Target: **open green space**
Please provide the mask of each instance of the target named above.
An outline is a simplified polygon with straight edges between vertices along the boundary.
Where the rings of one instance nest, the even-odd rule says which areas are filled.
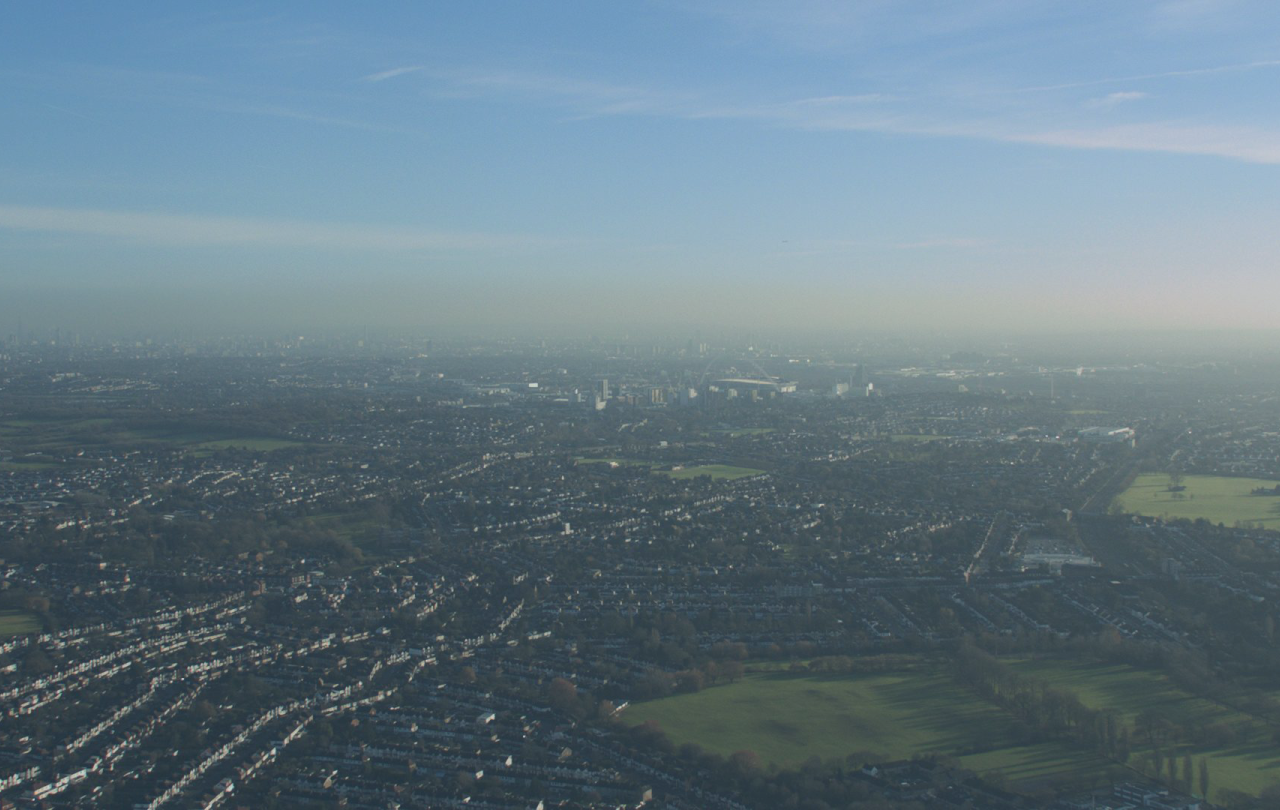
[[[894,434],[890,436],[891,441],[898,442],[928,442],[948,439],[952,437],[947,435],[927,434]]]
[[[15,635],[37,632],[41,629],[40,624],[35,616],[21,611],[0,611],[0,638],[5,638]]]
[[[1094,753],[1062,742],[1048,742],[1012,746],[958,757],[961,766],[980,774],[992,775],[996,773],[1003,775],[1012,788],[1023,787],[1065,785],[1092,787],[1095,778],[1110,771],[1120,774],[1124,773],[1121,766],[1106,760]]]
[[[654,720],[676,744],[691,742],[725,756],[742,749],[754,750],[765,762],[783,768],[798,766],[810,758],[900,759],[928,753],[957,756],[962,766],[984,774],[1000,773],[1015,790],[1066,784],[1089,787],[1097,776],[1112,770],[1122,779],[1131,773],[1086,747],[1063,741],[1027,742],[1016,718],[955,682],[942,667],[928,666],[894,673],[819,675],[753,665],[743,681],[629,706],[623,715],[629,725]],[[1010,659],[1004,661],[1018,673],[1069,691],[1091,708],[1115,710],[1133,742],[1130,768],[1141,768],[1149,753],[1140,718],[1161,718],[1182,727],[1229,727],[1231,742],[1216,745],[1166,744],[1164,753],[1208,760],[1213,792],[1227,787],[1255,794],[1280,781],[1280,747],[1269,724],[1242,712],[1187,693],[1160,671],[1071,659]]]
[[[763,470],[719,464],[711,464],[683,468],[679,470],[656,471],[675,479],[690,479],[702,476],[709,476],[713,479],[733,480],[763,474]]]
[[[24,418],[20,419],[7,419],[0,423],[0,434],[10,447],[27,452],[64,451],[79,446],[108,443],[121,429],[112,429],[113,420],[105,418],[50,418],[44,419]]]
[[[44,419],[34,418],[8,419],[0,423],[0,435],[13,453],[37,453],[56,456],[67,454],[89,447],[134,447],[142,445],[165,445],[183,448],[199,458],[227,448],[265,452],[303,445],[293,440],[251,435],[238,436],[224,429],[205,429],[197,425],[177,425],[139,426],[106,417],[84,418],[51,418]],[[48,469],[48,462],[3,461],[0,470]]]
[[[1187,745],[1172,749],[1179,757],[1188,752],[1197,763],[1202,757],[1208,759],[1213,793],[1219,788],[1231,788],[1257,794],[1266,787],[1280,783],[1280,748],[1269,725],[1249,715],[1188,693],[1174,685],[1163,672],[1138,669],[1122,664],[1056,660],[1008,661],[1017,672],[1073,692],[1085,705],[1095,709],[1115,709],[1132,732],[1135,752],[1129,764],[1139,763],[1148,749],[1135,727],[1139,715],[1158,717],[1179,725],[1192,726],[1224,725],[1232,730],[1236,739],[1230,744],[1212,748]]]
[[[1206,519],[1213,523],[1232,526],[1239,522],[1261,525],[1266,528],[1280,529],[1280,497],[1252,495],[1253,489],[1274,487],[1278,482],[1268,480],[1219,476],[1186,475],[1181,480],[1182,491],[1170,491],[1171,476],[1163,473],[1146,473],[1138,476],[1131,486],[1115,499],[1114,506],[1124,512],[1162,518]]]
[[[0,461],[0,471],[11,471],[15,472],[26,471],[38,471],[52,469],[60,466],[51,462],[42,462]]]
[[[1035,660],[1006,660],[1008,664],[1019,673],[1074,692],[1085,705],[1097,709],[1116,709],[1130,726],[1138,714],[1149,711],[1157,711],[1178,723],[1211,721],[1220,717],[1222,710],[1214,704],[1190,695],[1176,687],[1159,671],[1137,669],[1124,664],[1110,664],[1052,659]]]
[[[126,420],[108,417],[71,417],[52,416],[45,418],[32,417],[0,419],[0,435],[15,446],[43,448],[62,448],[78,445],[105,445],[170,444],[214,449],[231,446],[267,450],[300,444],[290,440],[250,435],[240,436],[224,428],[177,422],[155,425],[139,425]]]
[[[942,671],[925,669],[907,672],[839,675],[795,674],[775,671],[753,672],[737,683],[636,704],[627,708],[624,719],[631,724],[654,720],[677,745],[690,741],[724,756],[743,749],[754,750],[765,762],[780,767],[796,767],[811,757],[896,760],[927,753],[954,755],[972,751],[961,759],[967,767],[1002,772],[1013,784],[1036,782],[1105,770],[1110,764],[1089,751],[1058,741],[1025,746],[1019,741],[1016,721],[1005,712],[976,698]]]
[[[228,449],[259,451],[267,452],[301,446],[303,443],[291,440],[260,437],[243,437],[237,438],[221,439],[197,442],[189,447],[194,452]]]

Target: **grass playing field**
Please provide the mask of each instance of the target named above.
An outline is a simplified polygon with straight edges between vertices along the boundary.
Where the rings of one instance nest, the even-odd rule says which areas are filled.
[[[1026,789],[1058,783],[1087,787],[1110,770],[1125,779],[1134,775],[1084,747],[1064,742],[1023,743],[1013,717],[954,682],[942,667],[884,674],[825,675],[793,674],[781,670],[753,671],[738,683],[631,705],[624,714],[627,723],[655,720],[675,743],[694,742],[723,756],[744,748],[756,751],[767,764],[792,768],[815,756],[827,759],[859,755],[897,760],[921,753],[957,754],[962,765],[981,773],[1001,772],[1012,787]],[[1178,747],[1165,752],[1208,759],[1212,789],[1232,788],[1254,793],[1280,781],[1280,750],[1267,723],[1181,691],[1163,673],[1118,665],[1068,660],[1007,660],[1017,672],[1074,692],[1089,707],[1116,709],[1135,740],[1131,767],[1143,762],[1146,750],[1133,720],[1144,711],[1155,711],[1177,724],[1226,724],[1238,733],[1235,743],[1217,748]]]
[[[1115,505],[1124,512],[1157,517],[1197,519],[1204,518],[1213,523],[1232,526],[1241,521],[1258,524],[1266,528],[1280,529],[1280,497],[1251,495],[1252,490],[1260,487],[1273,488],[1277,482],[1251,478],[1187,475],[1182,480],[1183,491],[1169,492],[1170,477],[1162,473],[1140,474],[1132,485],[1116,498]]]
[[[1084,704],[1096,709],[1111,708],[1120,712],[1124,722],[1132,728],[1137,714],[1144,712],[1154,712],[1178,724],[1205,725],[1223,723],[1238,731],[1237,742],[1220,748],[1186,747],[1174,751],[1179,756],[1188,752],[1197,763],[1202,758],[1208,758],[1212,789],[1231,788],[1256,794],[1266,787],[1280,782],[1280,749],[1268,725],[1248,715],[1192,695],[1178,688],[1162,673],[1120,665],[1073,661],[1050,660],[1010,662],[1017,671],[1074,692]],[[1130,762],[1137,762],[1146,749],[1137,742],[1140,735],[1135,734],[1135,755]]]
[[[812,757],[833,758],[903,759],[919,753],[958,754],[979,749],[983,752],[962,756],[962,764],[986,771],[1001,770],[1012,783],[1038,782],[1050,778],[1105,770],[1109,764],[1092,753],[1057,741],[1033,746],[1019,744],[1015,720],[1001,710],[979,700],[940,670],[867,675],[795,675],[784,672],[753,672],[737,683],[629,706],[624,715],[627,723],[655,720],[675,743],[693,742],[724,756],[743,749],[755,750],[765,762],[781,767],[795,767]]]
[[[39,471],[53,469],[59,466],[49,462],[22,462],[0,461],[0,471]]]
[[[40,631],[40,622],[30,614],[19,611],[0,611],[0,638],[5,638],[16,635]]]
[[[47,462],[23,462],[19,455],[29,453],[64,454],[88,447],[129,447],[141,445],[167,445],[180,447],[200,458],[226,448],[266,452],[302,445],[296,441],[258,436],[228,436],[226,431],[201,429],[197,427],[129,427],[126,423],[110,418],[71,419],[51,417],[47,419],[11,419],[0,422],[0,432],[17,460],[4,462],[3,470],[47,469]]]

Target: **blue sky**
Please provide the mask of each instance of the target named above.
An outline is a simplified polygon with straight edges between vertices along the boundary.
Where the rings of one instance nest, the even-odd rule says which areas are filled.
[[[600,2],[337,4],[13,3],[0,34],[0,320],[224,326],[386,323],[420,328],[578,325],[585,329],[713,325],[1042,329],[1273,327],[1280,284],[1280,4],[1247,0],[1092,2],[729,1],[606,3]]]

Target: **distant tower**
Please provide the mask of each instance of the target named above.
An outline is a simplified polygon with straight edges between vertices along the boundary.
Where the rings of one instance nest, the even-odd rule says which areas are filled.
[[[607,401],[610,397],[609,380],[606,378],[599,381],[597,393],[598,398],[603,401]]]

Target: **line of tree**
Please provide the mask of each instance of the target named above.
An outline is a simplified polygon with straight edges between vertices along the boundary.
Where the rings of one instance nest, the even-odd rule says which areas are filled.
[[[1084,705],[1074,693],[1050,686],[1044,681],[1020,675],[994,657],[970,643],[961,644],[956,656],[956,676],[979,696],[1007,710],[1024,723],[1036,736],[1046,739],[1066,739],[1093,747],[1105,756],[1123,763],[1128,761],[1132,750],[1129,733],[1114,710],[1094,710]]]
[[[719,661],[712,659],[706,661],[700,665],[677,671],[651,670],[639,679],[633,690],[634,698],[642,700],[663,697],[676,693],[688,693],[697,692],[709,686],[732,683],[743,677],[746,668],[741,661],[731,659]]]

